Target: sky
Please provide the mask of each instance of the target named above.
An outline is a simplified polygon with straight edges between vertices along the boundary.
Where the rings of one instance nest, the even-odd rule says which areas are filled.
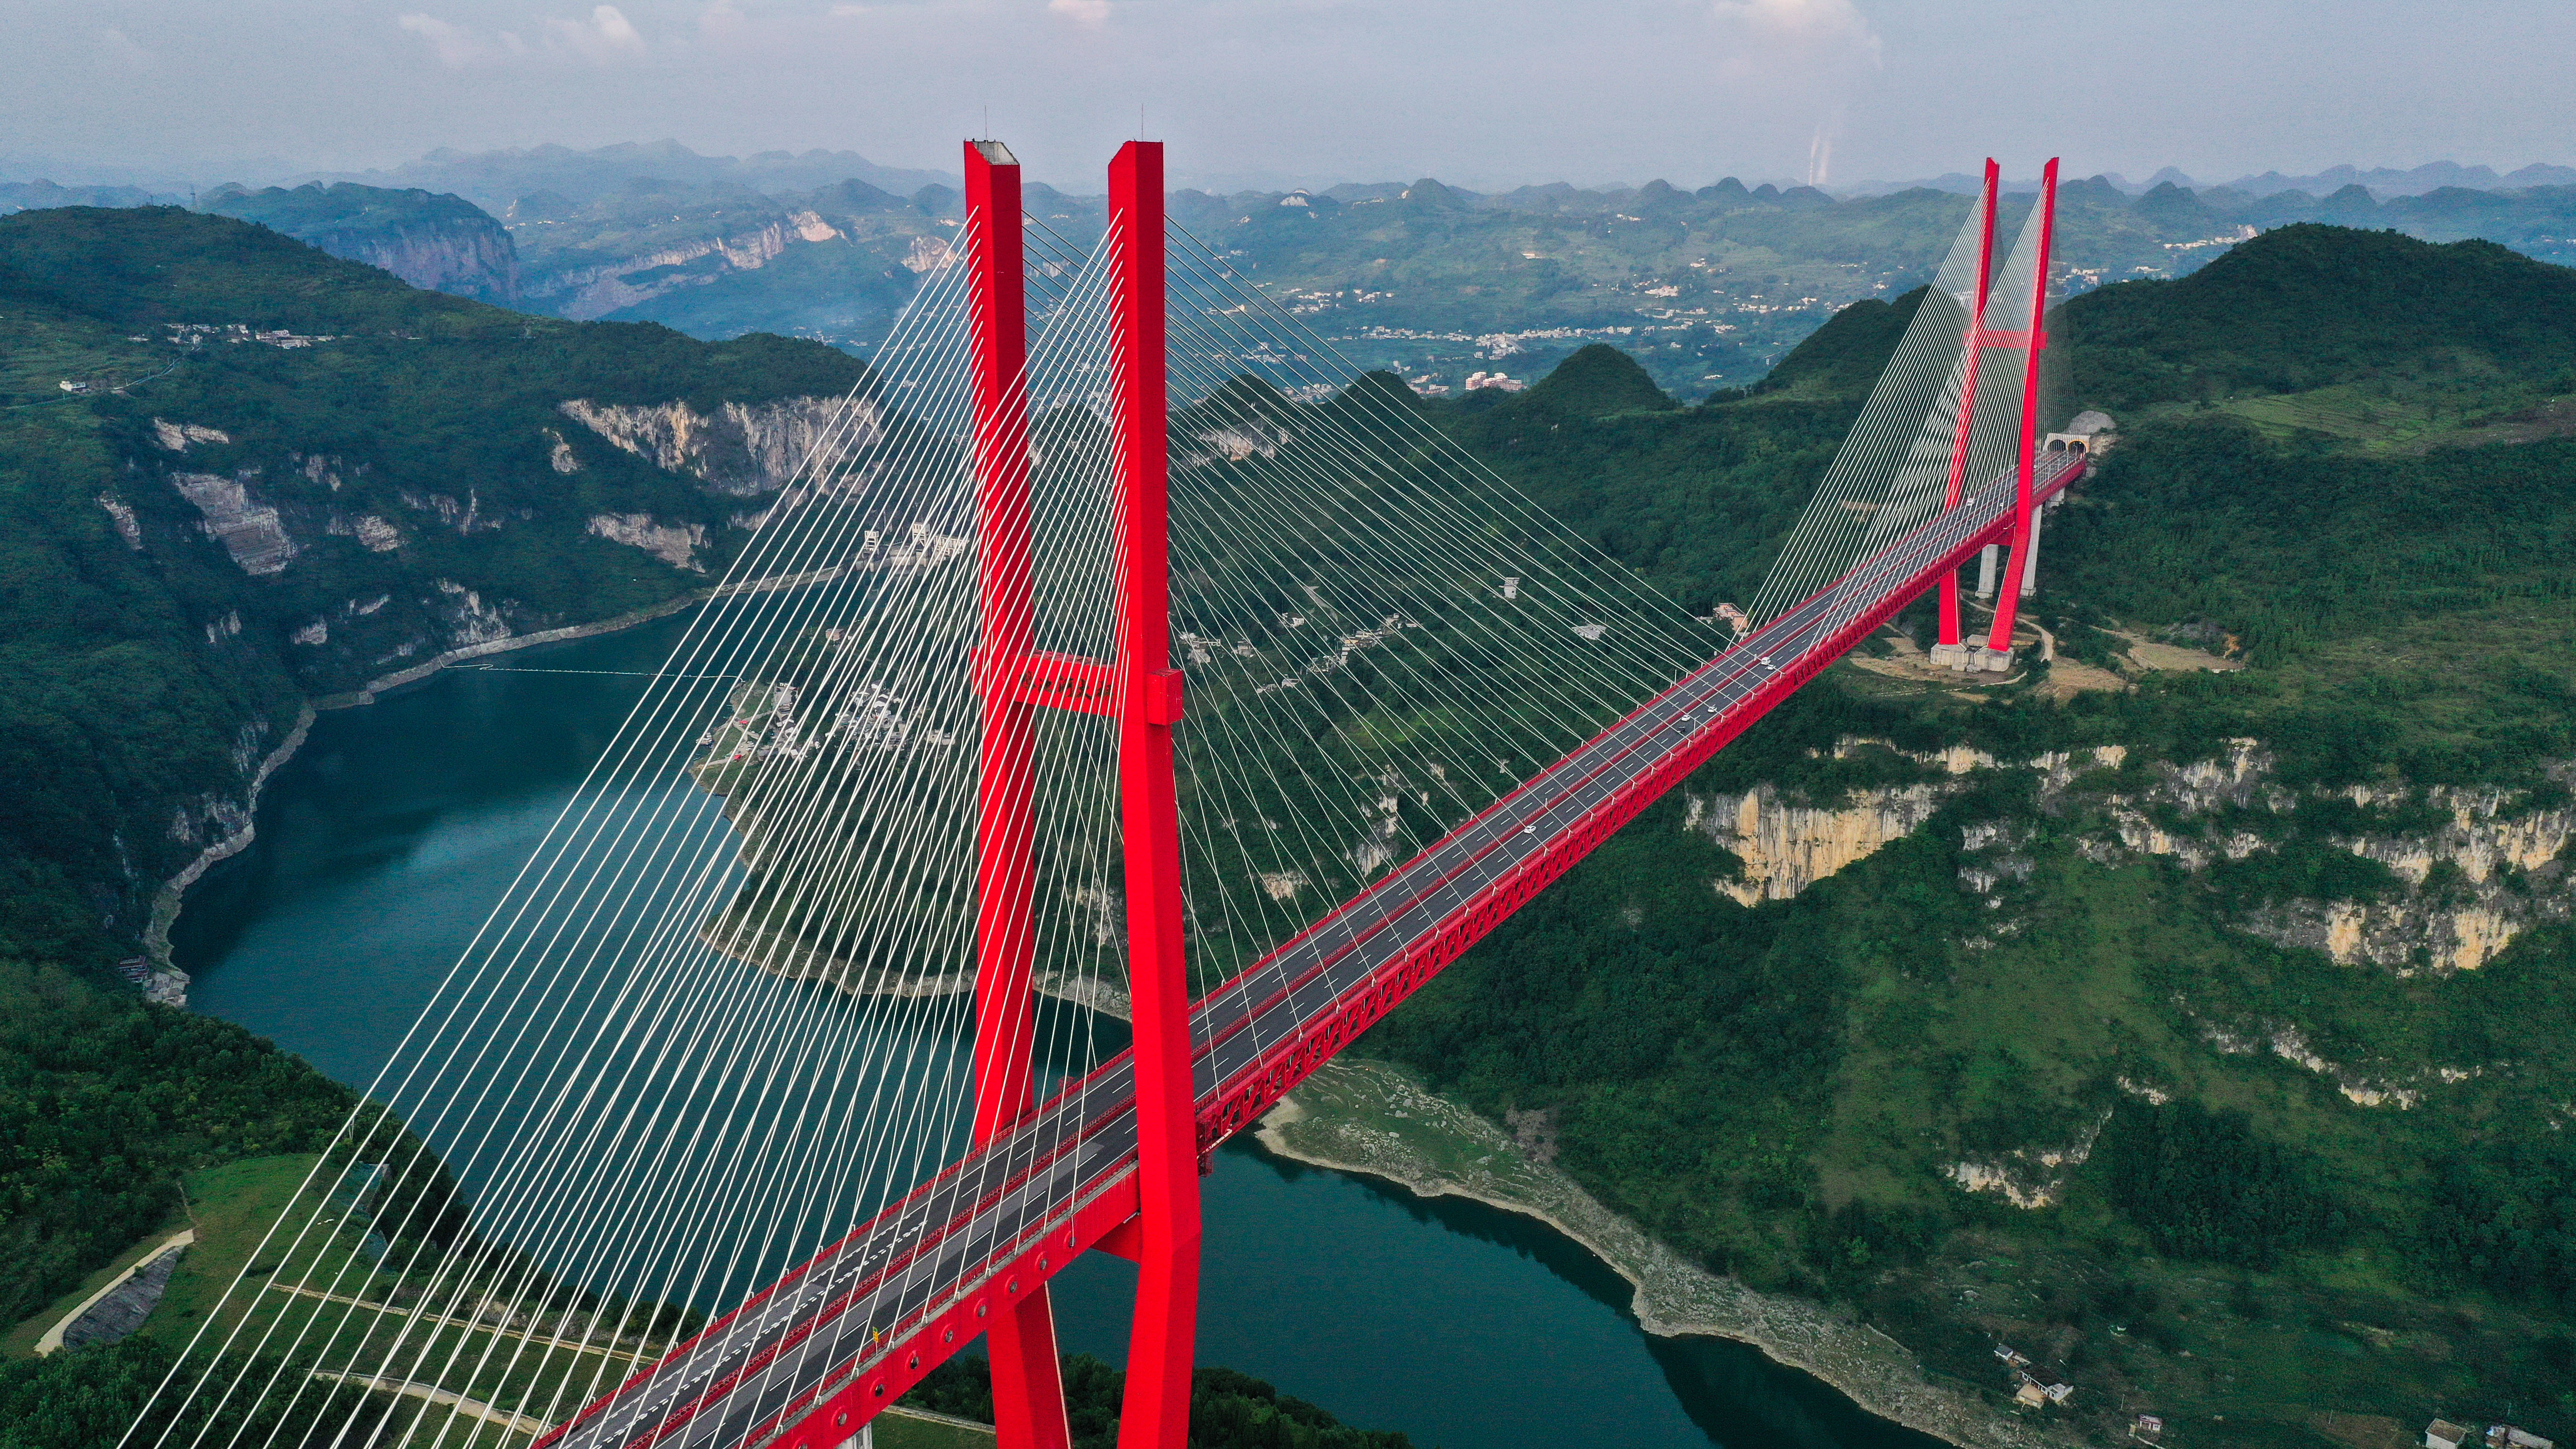
[[[1708,183],[1724,175],[1847,184],[1972,170],[1991,152],[2017,177],[2059,153],[2074,176],[2178,167],[2207,182],[2270,169],[2576,161],[2576,7],[2561,0],[2053,0],[965,0],[0,0],[12,57],[0,96],[0,179],[214,181],[391,165],[432,150],[675,139],[707,155],[847,148],[886,164],[955,170],[958,139],[988,132],[1009,140],[1035,177],[1089,191],[1115,143],[1140,132],[1166,141],[1174,185],[1280,185],[1434,177],[1480,190],[1547,181]]]

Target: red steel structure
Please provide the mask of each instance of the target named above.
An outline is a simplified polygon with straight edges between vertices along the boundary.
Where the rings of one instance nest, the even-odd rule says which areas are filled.
[[[2037,365],[2027,366],[2016,490],[2008,508],[1993,479],[1964,493],[1954,464],[1951,505],[1702,666],[1200,1000],[1186,989],[1172,730],[1182,716],[1182,676],[1169,662],[1162,147],[1133,141],[1110,167],[1116,654],[1108,663],[1035,650],[1018,168],[998,142],[966,145],[982,631],[971,677],[985,702],[980,795],[975,1149],[966,1156],[536,1442],[545,1449],[843,1449],[880,1410],[982,1334],[993,1359],[997,1425],[1005,1449],[1061,1449],[1068,1437],[1045,1282],[1093,1248],[1135,1261],[1140,1269],[1120,1439],[1126,1449],[1185,1449],[1201,1238],[1199,1180],[1209,1154],[1745,729],[1988,544],[2027,540],[2032,509],[2084,474],[2084,454],[2034,455]],[[1117,726],[1135,1046],[1039,1104],[1031,1103],[1034,710],[1042,706],[1113,718]],[[1987,345],[2038,347],[2047,276],[2045,232],[2028,337],[1978,332]],[[2008,642],[2013,588],[2005,588],[1995,639]],[[2054,160],[2043,184],[2043,227],[2053,222]]]
[[[2010,555],[2000,586],[1987,648],[1990,657],[2010,654],[2023,576],[2028,566],[2035,532],[2034,495],[2041,354],[2047,343],[2043,325],[2049,285],[2050,258],[2059,160],[2051,157],[2044,170],[2040,200],[2040,223],[2027,339],[2023,339],[2025,356],[2023,394],[2019,426],[2019,453],[2016,474],[2015,520]]]
[[[1139,1274],[1120,1442],[1127,1449],[1184,1449],[1197,1308],[1201,1214],[1189,991],[1182,936],[1181,870],[1172,730],[1181,714],[1182,676],[1169,662],[1165,256],[1162,144],[1137,140],[1124,145],[1110,166],[1108,227],[1115,258],[1112,289],[1113,414],[1119,490],[1119,757],[1137,1125],[1138,1219],[1134,1245]]]
[[[1140,1277],[1130,1351],[1122,1443],[1141,1449],[1184,1449],[1198,1288],[1200,1167],[1191,1059],[1172,728],[1181,716],[1183,676],[1170,667],[1162,144],[1130,141],[1109,167],[1110,312],[1115,480],[1116,657],[1110,664],[1041,654],[1035,648],[1020,176],[1015,159],[996,141],[965,145],[969,275],[982,632],[975,676],[985,700],[979,796],[975,1144],[981,1148],[1032,1111],[1034,709],[1042,705],[1114,717],[1117,727],[1138,1123],[1137,1214],[1109,1246],[1138,1261]],[[998,1435],[1007,1449],[1061,1449],[1069,1441],[1050,1306],[1042,1284],[1015,1301],[988,1326]]]
[[[1944,507],[1957,507],[1964,494],[1981,359],[1986,346],[1985,315],[1991,288],[1992,255],[1999,176],[1999,164],[1990,156],[1985,163],[1975,298],[1969,326],[1963,339],[1964,371],[1959,410]],[[1958,582],[1955,572],[1943,577],[1939,591],[1939,646],[1948,650],[1960,649],[1963,637]]]
[[[963,256],[969,270],[970,352],[981,637],[973,677],[983,699],[978,807],[974,1143],[983,1147],[1033,1110],[1035,754],[1035,657],[1030,446],[1025,385],[1026,317],[1019,167],[1007,148],[991,140],[964,144],[966,217]],[[1066,1449],[1069,1439],[1051,1305],[1043,1285],[1008,1307],[987,1329],[997,1433],[1015,1449]]]

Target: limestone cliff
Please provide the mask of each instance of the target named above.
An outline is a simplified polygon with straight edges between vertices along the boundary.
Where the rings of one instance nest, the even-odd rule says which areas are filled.
[[[839,398],[800,397],[759,404],[722,403],[713,413],[699,413],[681,401],[645,406],[599,404],[584,398],[562,402],[559,410],[613,444],[666,470],[689,473],[717,493],[757,498],[786,488],[825,436],[855,431],[854,446],[864,447],[878,440],[881,431],[873,404],[863,400],[846,404]]]
[[[588,520],[587,531],[596,536],[641,549],[679,568],[702,573],[707,572],[694,553],[705,544],[705,528],[701,525],[672,526],[656,524],[648,513],[598,514]]]
[[[2565,886],[2569,848],[2576,843],[2576,806],[2535,804],[2528,794],[2489,787],[2380,787],[2302,794],[2274,781],[2275,760],[2259,740],[2231,739],[2200,761],[2148,761],[2114,776],[2129,761],[2121,746],[2006,763],[1963,747],[1908,757],[1951,778],[1859,791],[1829,802],[1798,802],[1766,784],[1741,795],[1686,795],[1685,824],[1733,852],[1744,865],[1740,878],[1716,882],[1716,889],[1748,905],[1788,899],[1922,827],[1958,789],[1955,777],[1980,770],[2026,769],[2036,773],[2043,809],[2078,825],[2070,848],[2099,864],[2115,864],[2142,856],[2169,858],[2194,872],[2278,849],[2279,836],[2303,804],[2341,799],[2368,808],[2411,807],[2437,824],[2333,836],[2332,845],[2388,866],[2401,886],[2395,895],[2375,900],[2290,900],[2247,910],[2234,924],[2267,940],[2324,952],[2342,965],[2373,964],[2403,975],[2473,970],[2492,960],[2532,925],[2576,915]],[[1999,908],[2004,885],[2030,876],[2034,862],[2020,846],[2028,831],[2009,822],[1982,822],[1964,828],[1961,883]],[[1889,747],[1880,741],[1846,739],[1834,753]],[[2576,764],[2554,769],[2561,782],[2576,777]]]
[[[2251,928],[2277,941],[2324,951],[2340,963],[2386,966],[2403,975],[2476,969],[2503,951],[2521,931],[2538,922],[2566,919],[2570,913],[2564,858],[2576,834],[2576,807],[2533,808],[2512,792],[2435,786],[2421,792],[2422,802],[2449,817],[2447,823],[2426,834],[2362,834],[2337,842],[2359,855],[2386,865],[2409,886],[2405,898],[2389,902],[2299,902],[2258,916]],[[2359,803],[2407,803],[2410,790],[2348,791]]]
[[[760,269],[797,244],[835,240],[844,234],[811,209],[785,214],[748,229],[649,244],[605,259],[586,251],[532,277],[527,287],[531,299],[566,317],[581,320],[597,319],[684,287],[710,283],[730,273]]]
[[[272,187],[253,192],[236,186],[218,188],[201,199],[201,209],[265,225],[335,256],[379,267],[416,287],[512,306],[521,296],[520,270],[514,240],[498,220],[460,197],[417,189],[393,190],[349,183],[309,184],[291,189]]]
[[[1937,784],[1919,784],[1895,789],[1858,791],[1840,807],[1816,807],[1785,802],[1770,785],[1762,785],[1743,795],[1686,796],[1686,828],[1700,829],[1743,861],[1742,878],[1717,882],[1717,889],[1746,905],[1787,899],[1916,830],[1929,819],[1952,790]]]
[[[510,237],[495,224],[487,228],[476,226],[429,226],[396,228],[352,238],[324,249],[381,268],[418,287],[501,303],[515,303],[519,296],[518,264]]]
[[[245,469],[230,477],[210,473],[176,472],[169,475],[172,485],[202,513],[206,532],[221,542],[234,561],[248,574],[265,575],[283,571],[299,550],[285,530],[277,509],[254,498],[248,487],[258,476],[258,469]]]

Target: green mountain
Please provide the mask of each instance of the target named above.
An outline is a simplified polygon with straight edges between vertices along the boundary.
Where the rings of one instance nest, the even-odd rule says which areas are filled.
[[[2052,655],[2001,685],[1969,685],[1922,662],[1931,616],[1922,604],[1729,749],[1382,1025],[1366,1044],[1490,1115],[1541,1113],[1577,1179],[1673,1245],[1754,1283],[1844,1301],[1918,1354],[1935,1381],[2000,1405],[2016,1385],[2004,1346],[2076,1393],[2041,1414],[2088,1442],[2114,1442],[2141,1410],[2165,1417],[2165,1443],[2323,1445],[2445,1418],[2576,1430],[2576,1158],[2565,1145],[2576,1000],[2568,867],[2576,855],[2576,585],[2576,404],[2566,370],[2571,273],[2478,244],[2298,225],[2268,234],[2184,279],[2107,286],[2056,311],[2057,409],[2112,408],[2121,436],[2047,526],[2022,649]],[[1814,479],[1898,325],[1863,303],[1783,361],[1773,386],[1681,411],[1536,419],[1531,394],[1447,416],[1505,472],[1686,599],[1743,598],[1801,480]]]
[[[250,221],[290,235],[330,254],[382,268],[414,286],[509,306],[519,300],[518,266],[511,237],[495,218],[458,196],[418,190],[393,191],[347,183],[310,183],[291,189],[272,187],[253,192],[236,186],[210,192],[197,203],[205,211]]]
[[[10,666],[0,700],[12,780],[0,820],[0,951],[70,964],[133,952],[162,881],[245,825],[249,781],[305,705],[463,648],[667,604],[722,568],[801,457],[794,444],[865,374],[861,364],[827,347],[760,335],[709,345],[654,326],[541,320],[407,286],[374,268],[334,259],[259,226],[167,208],[73,209],[0,217],[0,511],[0,597]]]
[[[1367,1042],[1483,1111],[1541,1113],[1578,1179],[1678,1249],[1757,1284],[1853,1304],[1959,1394],[2005,1398],[2004,1343],[2076,1394],[2038,1414],[2099,1443],[2160,1411],[2169,1443],[2320,1445],[2438,1413],[2576,1431],[2576,1228],[2564,1131],[2576,1083],[2556,1046],[2576,1029],[2567,863],[2576,828],[2576,624],[2564,567],[2576,521],[2564,272],[2485,247],[2307,226],[2274,231],[2183,279],[2105,286],[2057,312],[2058,411],[2114,410],[2121,439],[2049,524],[2021,673],[1971,685],[1920,666],[1921,607],[1766,721],[1457,965]],[[168,1212],[179,1180],[246,1202],[313,1150],[347,1095],[264,1043],[102,986],[102,964],[136,949],[159,881],[239,828],[248,781],[303,707],[461,648],[680,601],[739,549],[793,460],[759,441],[813,423],[865,370],[829,347],[758,336],[709,345],[653,325],[539,319],[424,291],[238,220],[152,208],[0,217],[0,573],[9,782],[0,806],[0,1266],[26,1307],[62,1294]],[[1588,348],[1523,392],[1420,404],[1536,498],[1696,609],[1750,595],[1911,314],[1903,296],[1843,308],[1758,384],[1679,407],[1635,356]],[[146,1341],[0,1375],[0,1403],[41,1405],[64,1445],[121,1414],[163,1361]],[[1308,200],[1396,227],[1476,228],[1481,201],[1389,190]],[[1738,189],[1634,198],[1631,216],[1833,215]],[[1224,1415],[1300,1443],[1349,1433],[1231,1382]],[[936,224],[940,202],[843,201]],[[1522,200],[1583,230],[1580,194]]]

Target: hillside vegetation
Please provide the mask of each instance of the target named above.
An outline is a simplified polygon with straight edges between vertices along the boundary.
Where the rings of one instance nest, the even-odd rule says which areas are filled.
[[[835,407],[866,369],[824,346],[764,336],[708,345],[658,327],[539,319],[423,290],[249,223],[170,208],[61,209],[0,217],[0,752],[0,1269],[1,1323],[64,1307],[61,1298],[145,1236],[188,1220],[182,1180],[216,1165],[321,1152],[352,1107],[352,1093],[240,1028],[137,999],[104,965],[137,951],[160,883],[247,824],[250,780],[308,703],[463,647],[682,601],[730,557],[795,460],[761,456],[739,410],[765,408],[782,433]],[[143,1341],[10,1370],[0,1385],[0,1443],[90,1444],[131,1416],[165,1361]],[[657,451],[649,426],[681,409],[710,447]],[[598,405],[596,427],[564,411],[574,398]],[[296,1411],[345,1416],[340,1395]]]
[[[410,288],[374,268],[332,258],[260,226],[168,208],[64,209],[0,217],[0,622],[0,738],[10,782],[0,793],[0,951],[71,963],[133,952],[161,880],[242,825],[250,775],[291,728],[304,700],[347,691],[451,648],[652,607],[685,596],[749,537],[743,521],[795,466],[791,448],[764,462],[736,408],[768,404],[779,435],[832,411],[864,366],[823,346],[761,335],[710,345],[652,325],[562,323]],[[696,418],[701,451],[659,466],[649,413],[678,408]],[[628,431],[612,437],[565,414],[569,399],[627,410]]]
[[[2112,286],[2064,305],[2062,410],[2105,405],[2126,423],[2120,443],[2049,523],[2034,614],[2088,688],[2053,687],[2048,666],[1982,689],[1907,670],[1885,638],[1796,698],[1452,968],[1368,1041],[1489,1114],[1550,1113],[1566,1165],[1594,1192],[1717,1269],[1854,1303],[1966,1392],[2006,1395],[2005,1343],[2078,1392],[2051,1415],[2107,1443],[2141,1410],[2166,1415],[2173,1444],[2319,1444],[2314,1416],[2507,1418],[2564,1436],[2576,1423],[2574,1156],[2561,1141],[2576,1074],[2556,1046],[2576,1035],[2576,934],[2567,924],[2576,621],[2565,562],[2576,539],[2576,442],[2492,442],[2466,422],[2415,449],[2250,425],[2241,409],[2290,389],[2378,386],[2527,408],[2563,389],[2576,275],[2487,247],[2299,226],[2270,234],[2184,280]],[[1514,399],[1450,413],[1450,423],[1549,505],[1694,604],[1746,596],[1798,490],[1819,472],[1901,323],[1863,303],[1785,361],[1772,386],[1680,411],[1642,408],[1605,353]],[[2222,666],[2233,672],[2156,670],[2153,644]]]
[[[2107,1441],[2141,1409],[2168,1414],[2168,1442],[2318,1444],[2310,1416],[2506,1415],[2568,1438],[2576,1369],[2576,1162],[2560,1138],[2576,1085],[2555,1047],[2576,1032],[2565,852],[2576,640],[2564,565],[2576,513],[2576,444],[2552,436],[2566,355],[2566,274],[2484,248],[2302,226],[2270,233],[2189,278],[2105,287],[2060,311],[2061,409],[2112,407],[2124,440],[2049,524],[2037,615],[2059,659],[1980,689],[1905,674],[1893,637],[1804,692],[1511,921],[1369,1040],[1483,1110],[1549,1113],[1569,1170],[1672,1244],[1761,1285],[1850,1300],[1967,1392],[2001,1393],[2000,1340],[2079,1388],[2055,1415]],[[267,1044],[103,987],[100,965],[134,949],[157,883],[241,823],[247,781],[304,704],[459,646],[676,601],[732,556],[779,477],[739,428],[724,452],[658,453],[647,415],[791,417],[864,381],[862,366],[820,345],[760,336],[709,345],[654,326],[537,319],[424,292],[244,223],[168,210],[61,210],[0,218],[0,609],[10,643],[0,708],[11,773],[0,798],[0,957],[0,999],[0,1274],[40,1307],[164,1221],[185,1173],[318,1151],[349,1098]],[[1696,609],[1749,597],[1911,313],[1903,297],[1847,307],[1760,383],[1683,408],[1619,351],[1579,350],[1536,388],[1425,408],[1554,511]],[[129,1410],[167,1351],[152,1336],[0,1374],[0,1416],[25,1443],[74,1444]],[[1800,877],[1733,822],[1859,820],[1885,844]],[[1228,1380],[1222,1412],[1246,1442],[1383,1443]],[[2359,324],[2326,277],[2402,302]],[[2173,673],[2176,654],[2244,668]]]

